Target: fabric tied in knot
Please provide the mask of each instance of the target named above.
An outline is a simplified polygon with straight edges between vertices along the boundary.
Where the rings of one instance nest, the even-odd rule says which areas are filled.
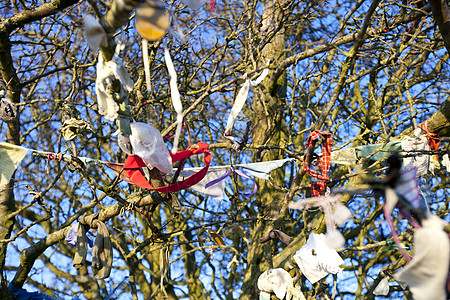
[[[209,144],[201,143],[196,143],[197,148],[180,151],[174,154],[170,153],[172,162],[175,162],[186,159],[194,155],[203,153],[206,165],[199,171],[182,181],[179,181],[170,185],[157,188],[153,187],[146,178],[144,173],[147,166],[145,162],[137,155],[129,155],[123,166],[123,171],[127,179],[127,181],[143,188],[154,190],[163,193],[177,192],[190,187],[198,183],[206,176],[212,157],[212,156],[208,149]]]
[[[271,230],[266,237],[259,239],[260,243],[264,243],[270,241],[268,240],[273,240],[277,238],[283,243],[287,245],[292,241],[292,238],[288,235],[279,230],[273,229],[275,230]]]
[[[85,136],[88,134],[92,133],[92,130],[88,122],[84,120],[80,120],[74,118],[66,119],[63,123],[60,130],[65,140],[69,141],[74,139],[76,136],[80,134]]]
[[[86,227],[97,229],[97,235],[94,244],[92,255],[92,274],[97,280],[109,277],[112,266],[112,245],[108,229],[104,223],[98,220],[99,213],[96,213],[91,215],[81,217],[77,232],[77,241],[76,250],[73,262],[74,267],[78,269],[85,265],[87,252],[87,244]]]
[[[303,160],[303,165],[304,169],[309,175],[323,181],[319,182],[312,182],[311,187],[311,194],[314,198],[325,194],[326,183],[328,180],[328,172],[330,168],[331,164],[332,134],[325,132],[316,130],[312,132],[309,136],[307,140],[306,145],[308,149],[313,151],[315,147],[316,141],[322,137],[324,139],[322,143],[322,154],[319,159],[317,167],[320,172],[315,171],[310,168],[306,161],[306,153]]]

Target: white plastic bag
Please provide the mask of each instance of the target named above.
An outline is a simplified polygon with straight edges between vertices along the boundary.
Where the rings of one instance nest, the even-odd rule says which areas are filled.
[[[132,154],[137,155],[147,164],[150,169],[155,167],[165,174],[172,172],[172,160],[168,150],[160,133],[156,128],[149,124],[138,122],[134,122],[129,125],[132,133],[128,139],[132,147],[132,151],[131,153],[127,147],[126,140],[127,139],[119,135],[119,146],[124,152],[130,155]]]

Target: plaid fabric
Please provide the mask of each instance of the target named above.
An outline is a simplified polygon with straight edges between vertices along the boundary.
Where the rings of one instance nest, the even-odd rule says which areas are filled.
[[[430,132],[428,126],[428,120],[427,120],[423,123],[419,124],[419,127],[426,132],[426,135],[425,135],[427,139],[431,149],[436,150],[438,149],[441,141],[439,134]]]
[[[326,187],[326,182],[325,180],[323,181],[318,181],[320,182],[312,181],[311,182],[311,196],[313,197],[317,197],[325,195]]]
[[[322,143],[322,155],[319,159],[317,167],[320,173],[311,169],[309,165],[305,163],[306,153],[304,157],[303,164],[304,170],[311,176],[324,181],[316,182],[312,181],[311,186],[311,195],[315,197],[317,196],[324,195],[326,186],[326,182],[328,181],[328,172],[330,168],[331,162],[332,136],[330,133],[325,132],[316,130],[312,132],[309,136],[307,140],[306,145],[309,149],[314,149],[316,143],[319,138],[323,137],[324,139]]]
[[[325,132],[321,131],[315,131],[310,134],[307,140],[306,145],[309,149],[313,149],[315,147],[315,143],[321,136],[325,138],[322,144],[322,155],[318,163],[318,169],[320,170],[321,174],[316,171],[311,170],[310,166],[306,165],[305,158],[303,162],[303,166],[306,172],[312,176],[324,180],[328,180],[328,172],[330,168],[331,161],[332,137],[330,133]]]

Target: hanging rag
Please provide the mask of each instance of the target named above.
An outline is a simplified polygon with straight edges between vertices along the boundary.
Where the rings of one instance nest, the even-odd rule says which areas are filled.
[[[23,147],[4,142],[0,142],[0,189],[1,189],[8,184],[14,172],[29,150]]]
[[[417,181],[416,169],[414,168],[401,171],[399,181],[394,189],[396,193],[409,203],[413,208],[427,210],[427,206],[426,201],[424,204],[421,194]]]
[[[330,160],[331,158],[331,163],[345,165],[351,166],[355,165],[358,159],[356,153],[356,149],[354,148],[345,148],[347,149],[343,149],[334,151],[331,152]]]
[[[174,138],[173,147],[171,151],[173,155],[177,152],[178,146],[181,130],[183,123],[183,110],[181,101],[180,96],[177,85],[177,76],[167,45],[165,41],[163,41],[166,65],[170,76],[170,87],[172,103],[174,109],[177,114],[176,120],[177,124],[176,130]]]
[[[407,152],[423,151],[428,151],[431,149],[428,143],[427,138],[423,135],[418,134],[416,137],[412,137],[406,136],[401,140],[402,150],[403,154],[407,154]],[[405,169],[417,168],[416,176],[426,175],[429,167],[429,155],[425,154],[418,155],[411,157],[403,157],[403,165]]]
[[[146,164],[138,155],[130,155],[124,163],[123,168],[126,177],[127,175],[130,182],[144,188],[159,191],[157,192],[167,193],[176,192],[190,187],[198,183],[206,176],[212,157],[212,156],[208,149],[209,144],[201,143],[197,143],[197,148],[180,151],[174,154],[170,153],[173,163],[188,158],[193,155],[204,153],[205,166],[201,170],[185,179],[186,180],[179,181],[170,185],[158,188],[153,187],[146,178],[144,168],[148,168]]]
[[[70,227],[66,234],[65,241],[66,241],[68,245],[75,246],[76,246],[77,242],[77,235],[79,223],[77,222]],[[87,242],[89,246],[89,247],[93,247],[93,243],[91,239],[87,238]]]
[[[73,266],[78,269],[86,264],[87,246],[86,227],[97,229],[97,235],[94,244],[92,255],[92,273],[96,279],[100,280],[109,277],[111,271],[113,255],[112,250],[112,244],[108,230],[105,224],[98,220],[99,212],[88,216],[84,216],[80,218],[77,233],[77,239],[76,250],[73,262]]]
[[[225,187],[225,181],[223,180],[219,182],[214,185],[206,187],[206,184],[219,178],[223,176],[227,172],[226,169],[220,169],[216,170],[208,170],[207,174],[201,181],[194,185],[189,188],[198,192],[212,197],[218,200],[222,200]],[[184,170],[180,172],[180,177],[184,179],[196,173],[200,168],[196,171],[192,170]]]
[[[259,276],[258,281],[258,289],[263,292],[270,293],[274,292],[276,296],[280,299],[284,299],[288,288],[292,281],[292,278],[288,272],[281,268],[277,268],[275,269],[271,269],[267,270]],[[268,298],[270,300],[270,294]]]
[[[267,236],[260,238],[259,242],[262,243],[268,242],[270,240],[278,239],[283,243],[287,245],[292,241],[292,238],[290,236],[279,230],[273,229],[272,231],[271,229]]]
[[[369,158],[372,160],[377,161],[390,156],[394,152],[401,151],[401,141],[394,141],[386,144],[378,143],[380,144],[374,144],[359,146],[355,147],[357,154],[357,158]]]
[[[105,224],[98,220],[94,220],[94,224],[97,228],[97,235],[95,240],[93,249],[92,254],[92,273],[96,279],[103,279],[109,277],[111,271],[112,265],[113,256],[112,249],[112,243],[110,237],[109,232]]]
[[[432,150],[436,150],[439,148],[441,140],[439,134],[430,132],[429,128],[428,127],[428,120],[426,120],[426,121],[418,125],[425,133],[425,135]]]
[[[287,158],[287,159],[259,162],[255,163],[241,164],[235,165],[235,167],[239,167],[245,169],[245,171],[254,176],[265,180],[269,180],[270,178],[270,172],[271,172],[283,166],[288,162],[291,162],[295,160],[295,158]]]
[[[190,188],[196,191],[211,196],[220,201],[223,197],[223,193],[225,186],[225,180],[218,181],[213,185],[204,186],[209,183],[215,181],[219,178],[223,177],[227,172],[227,169],[231,168],[230,164],[224,166],[210,166],[206,175],[202,181],[201,181]],[[268,180],[270,179],[270,173],[276,169],[282,167],[286,163],[296,160],[293,158],[279,160],[260,162],[256,163],[240,164],[235,165],[234,168],[241,168],[245,170],[245,172],[261,179]],[[202,168],[186,168],[181,171],[180,176],[183,178],[190,176]]]
[[[90,49],[95,52],[102,46],[107,47],[107,36],[105,31],[101,24],[97,20],[94,16],[88,14],[83,16],[84,22],[84,38]]]
[[[84,120],[80,120],[73,118],[71,118],[64,121],[60,129],[61,132],[65,140],[69,141],[74,139],[77,135],[81,135],[85,136],[93,132],[88,122]]]
[[[449,265],[449,258],[450,244],[448,236],[444,229],[446,222],[434,215],[429,214],[427,218],[422,221],[423,227],[415,231],[414,238],[414,258],[401,270],[393,275],[398,280],[407,283],[412,293],[415,300],[426,300],[430,299],[437,300],[446,300],[446,287]]]
[[[57,300],[57,298],[50,296],[49,295],[37,292],[29,292],[25,289],[16,286],[11,282],[8,286],[8,288],[15,296],[17,300]]]
[[[131,92],[133,88],[133,83],[130,76],[118,57],[121,47],[116,46],[116,51],[112,59],[108,61],[104,61],[102,54],[98,55],[97,71],[96,86],[95,86],[97,97],[98,108],[101,115],[104,115],[107,120],[112,121],[116,120],[120,113],[125,114],[127,103],[123,101],[127,97],[123,97],[111,90],[110,87],[114,80],[118,80],[121,85],[121,90],[122,94],[124,91]],[[122,118],[131,117],[123,115]]]
[[[231,110],[228,118],[224,133],[224,137],[228,139],[234,143],[232,144],[238,144],[237,140],[231,136],[231,132],[233,128],[236,119],[245,104],[251,86],[255,87],[263,81],[268,74],[268,68],[265,68],[259,77],[254,81],[247,79],[239,91]],[[246,79],[247,74],[243,75]]]
[[[314,198],[325,194],[326,187],[326,183],[328,180],[328,172],[330,168],[331,162],[331,158],[330,158],[332,146],[332,134],[325,132],[316,130],[311,133],[308,138],[305,146],[309,149],[314,149],[317,141],[321,138],[323,138],[322,145],[322,154],[319,160],[317,167],[320,172],[315,171],[310,169],[310,165],[307,165],[306,160],[306,153],[303,160],[303,166],[305,171],[311,176],[321,180],[320,182],[311,181],[311,194]]]
[[[307,279],[313,284],[331,273],[336,274],[342,271],[340,265],[344,262],[335,249],[330,248],[327,243],[325,235],[312,233],[308,238],[307,242],[302,248],[298,250],[294,256],[295,261]]]
[[[5,91],[1,91],[0,94],[0,120],[5,121],[3,122],[10,123],[16,121],[18,118],[18,113],[17,108],[15,104],[5,97],[4,92]]]
[[[321,207],[324,213],[326,226],[327,230],[326,239],[327,245],[331,248],[335,249],[341,247],[345,244],[345,239],[341,233],[335,228],[336,225],[339,226],[343,225],[346,220],[352,216],[352,214],[350,210],[340,202],[340,195],[331,195],[308,198],[302,201],[294,203],[289,203],[288,206],[291,209],[306,209],[312,207]]]

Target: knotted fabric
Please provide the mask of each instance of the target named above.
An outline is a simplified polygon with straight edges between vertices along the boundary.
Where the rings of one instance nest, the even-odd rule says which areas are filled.
[[[198,183],[206,176],[212,157],[212,156],[208,149],[209,144],[203,143],[197,143],[198,148],[179,151],[174,154],[170,153],[173,162],[175,162],[186,159],[195,154],[203,153],[206,166],[196,173],[183,180],[167,186],[156,188],[152,186],[145,176],[144,170],[147,166],[143,160],[138,155],[129,155],[123,166],[124,174],[129,177],[129,182],[137,185],[140,187],[153,190],[164,193],[176,192],[190,187]]]
[[[112,250],[112,245],[108,229],[104,223],[98,220],[99,213],[96,213],[91,215],[81,217],[79,221],[80,223],[77,232],[77,239],[76,250],[73,262],[73,266],[78,269],[84,265],[85,265],[87,252],[87,246],[86,227],[97,229],[97,235],[94,244],[92,255],[92,272],[94,277],[99,280],[109,277],[111,271],[113,255]]]
[[[292,238],[288,235],[279,230],[273,229],[275,230],[271,230],[266,237],[259,239],[260,243],[264,243],[270,240],[276,239],[277,238],[283,243],[287,245],[292,241]]]
[[[316,130],[311,133],[307,140],[306,145],[308,149],[314,149],[316,142],[319,138],[323,137],[324,139],[322,143],[322,155],[319,159],[318,164],[318,170],[320,170],[320,173],[311,169],[309,165],[306,162],[306,153],[303,160],[303,165],[304,169],[309,175],[323,181],[317,182],[312,181],[311,188],[311,195],[315,197],[326,194],[325,193],[326,182],[328,181],[328,172],[330,168],[331,162],[332,136],[330,133],[325,132]]]

